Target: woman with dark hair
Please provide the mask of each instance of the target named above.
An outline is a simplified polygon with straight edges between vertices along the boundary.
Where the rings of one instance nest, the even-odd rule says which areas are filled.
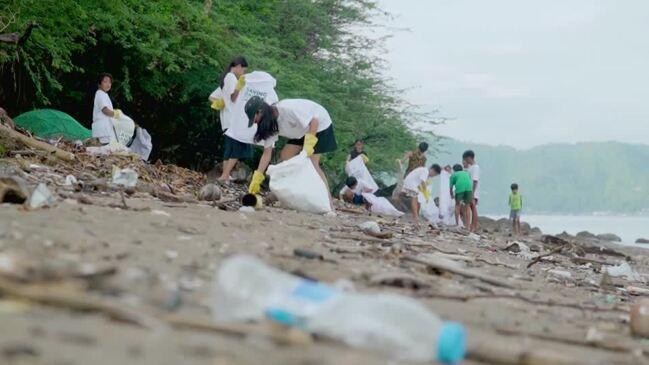
[[[360,155],[363,160],[366,165],[369,161],[369,158],[367,154],[364,150],[364,142],[362,139],[358,139],[354,141],[353,147],[348,156],[346,162],[348,163]]]
[[[99,76],[98,83],[98,88],[95,94],[94,100],[93,111],[92,137],[98,139],[101,144],[108,144],[115,139],[115,133],[111,119],[112,118],[118,119],[122,116],[122,112],[118,109],[114,109],[108,93],[112,87],[113,78],[111,74],[104,73]]]
[[[254,173],[249,188],[250,193],[255,194],[259,192],[261,184],[265,178],[264,173],[270,162],[272,151],[279,136],[289,139],[279,155],[282,160],[287,160],[304,150],[310,158],[316,170],[329,190],[326,177],[320,166],[320,160],[321,154],[335,151],[337,147],[331,117],[325,108],[315,102],[304,99],[286,99],[269,106],[262,98],[254,96],[245,104],[245,112],[249,119],[249,126],[257,125],[254,139],[255,143],[263,144],[264,151],[257,169]]]
[[[223,182],[231,180],[230,174],[236,165],[239,159],[248,159],[252,157],[253,153],[252,146],[245,142],[244,136],[240,134],[241,128],[233,128],[237,120],[237,113],[241,113],[241,110],[236,110],[234,104],[237,100],[241,91],[245,85],[245,73],[248,63],[244,57],[235,57],[226,68],[220,78],[219,83],[219,87],[216,92],[210,95],[209,99],[212,103],[211,107],[216,110],[220,110],[220,118],[222,129],[224,132],[224,159],[222,175],[217,179]]]

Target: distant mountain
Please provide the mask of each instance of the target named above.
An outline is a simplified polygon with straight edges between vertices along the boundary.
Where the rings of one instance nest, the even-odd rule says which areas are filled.
[[[429,161],[438,161],[441,165],[460,162],[462,153],[468,149],[474,150],[481,169],[481,213],[504,213],[508,211],[507,201],[511,183],[518,183],[524,198],[524,210],[529,213],[589,214],[603,212],[621,214],[649,213],[649,145],[635,145],[613,142],[544,145],[527,150],[519,150],[505,146],[492,146],[462,142],[450,139],[444,139],[434,143],[438,152],[432,152]]]

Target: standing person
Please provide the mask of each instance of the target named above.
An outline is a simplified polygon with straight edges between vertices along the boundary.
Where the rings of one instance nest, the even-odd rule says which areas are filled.
[[[326,176],[320,167],[320,159],[322,154],[336,151],[337,145],[332,120],[326,109],[313,101],[304,99],[288,99],[282,100],[272,105],[267,104],[262,98],[254,96],[245,104],[245,112],[249,119],[249,126],[257,125],[254,137],[254,142],[263,144],[264,150],[257,169],[254,172],[249,188],[250,193],[255,194],[259,192],[261,184],[265,178],[265,172],[271,160],[272,152],[280,135],[289,139],[280,154],[281,160],[287,160],[304,150],[329,191],[329,187]]]
[[[352,160],[359,156],[361,156],[365,164],[369,163],[369,158],[367,154],[364,150],[364,141],[361,139],[357,139],[354,143],[353,148],[348,155],[347,158],[346,162],[348,163]]]
[[[116,140],[115,130],[111,118],[119,119],[122,115],[121,110],[113,108],[112,102],[108,94],[112,87],[113,78],[111,74],[107,73],[104,73],[99,76],[98,83],[98,88],[95,94],[93,108],[92,137],[98,139],[101,144],[109,144],[111,141]]]
[[[245,125],[240,126],[236,125],[237,119],[237,111],[234,107],[234,104],[237,100],[241,91],[245,85],[245,74],[248,64],[244,57],[235,57],[226,68],[220,78],[219,84],[221,92],[220,95],[211,94],[209,99],[212,103],[211,107],[216,110],[220,110],[220,118],[222,129],[224,132],[224,159],[222,175],[217,180],[221,182],[226,182],[231,180],[230,174],[236,165],[239,159],[250,159],[253,155],[253,147],[245,141],[244,135],[239,133]]]
[[[430,168],[420,167],[414,169],[404,178],[403,185],[402,194],[410,199],[411,210],[416,226],[419,226],[419,221],[420,205],[418,201],[418,197],[420,192],[424,195],[426,202],[430,200],[430,192],[427,183],[428,179],[436,176],[441,173],[441,167],[437,164],[433,164]]]
[[[462,165],[456,164],[453,168],[454,172],[450,180],[450,195],[453,196],[455,190],[455,208],[456,224],[459,225],[459,217],[461,213],[466,227],[470,232],[472,231],[470,223],[470,209],[473,198],[473,189],[471,177],[468,172],[463,169]]]
[[[468,167],[468,171],[471,177],[472,181],[473,197],[470,208],[472,213],[471,216],[471,221],[470,225],[471,231],[477,231],[479,218],[478,213],[478,207],[480,195],[479,192],[480,168],[475,159],[475,154],[473,150],[468,150],[463,153],[463,161]]]
[[[522,196],[519,192],[518,184],[514,183],[511,186],[511,193],[509,197],[510,214],[510,218],[512,221],[512,230],[515,235],[521,235],[521,225],[520,220],[521,212],[523,205],[523,201]]]
[[[416,168],[425,166],[427,159],[424,153],[428,150],[429,146],[426,142],[421,142],[418,146],[418,148],[413,151],[410,151],[405,154],[404,158],[408,160],[408,164],[404,176],[406,176]]]

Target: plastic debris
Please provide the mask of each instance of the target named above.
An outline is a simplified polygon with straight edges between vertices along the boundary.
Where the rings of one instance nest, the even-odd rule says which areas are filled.
[[[571,272],[562,270],[552,269],[550,270],[548,270],[548,275],[549,274],[555,277],[564,279],[568,279],[572,278],[572,276]]]
[[[620,264],[615,266],[604,266],[602,270],[612,277],[625,277],[630,280],[641,280],[641,277],[631,267],[626,261]]]
[[[255,208],[250,206],[243,206],[239,208],[239,212],[246,213],[253,213],[255,212]]]
[[[136,187],[138,178],[138,173],[134,170],[130,168],[120,169],[114,166],[112,177],[112,183],[118,185],[123,186],[128,188],[131,187]]]
[[[37,209],[43,207],[51,207],[56,203],[56,199],[44,183],[39,183],[31,195],[28,202],[29,207],[33,209]]]
[[[78,184],[78,182],[75,176],[71,175],[67,175],[65,179],[64,185],[66,186],[70,186]]]
[[[358,225],[359,228],[363,231],[374,233],[381,233],[381,229],[377,222],[373,221],[367,221]]]

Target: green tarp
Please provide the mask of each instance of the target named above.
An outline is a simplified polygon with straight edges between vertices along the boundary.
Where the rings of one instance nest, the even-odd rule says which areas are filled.
[[[82,140],[91,138],[91,130],[87,129],[69,115],[63,112],[51,109],[41,109],[24,113],[13,119],[17,126],[29,131],[39,138],[57,138],[61,137],[67,140]]]

